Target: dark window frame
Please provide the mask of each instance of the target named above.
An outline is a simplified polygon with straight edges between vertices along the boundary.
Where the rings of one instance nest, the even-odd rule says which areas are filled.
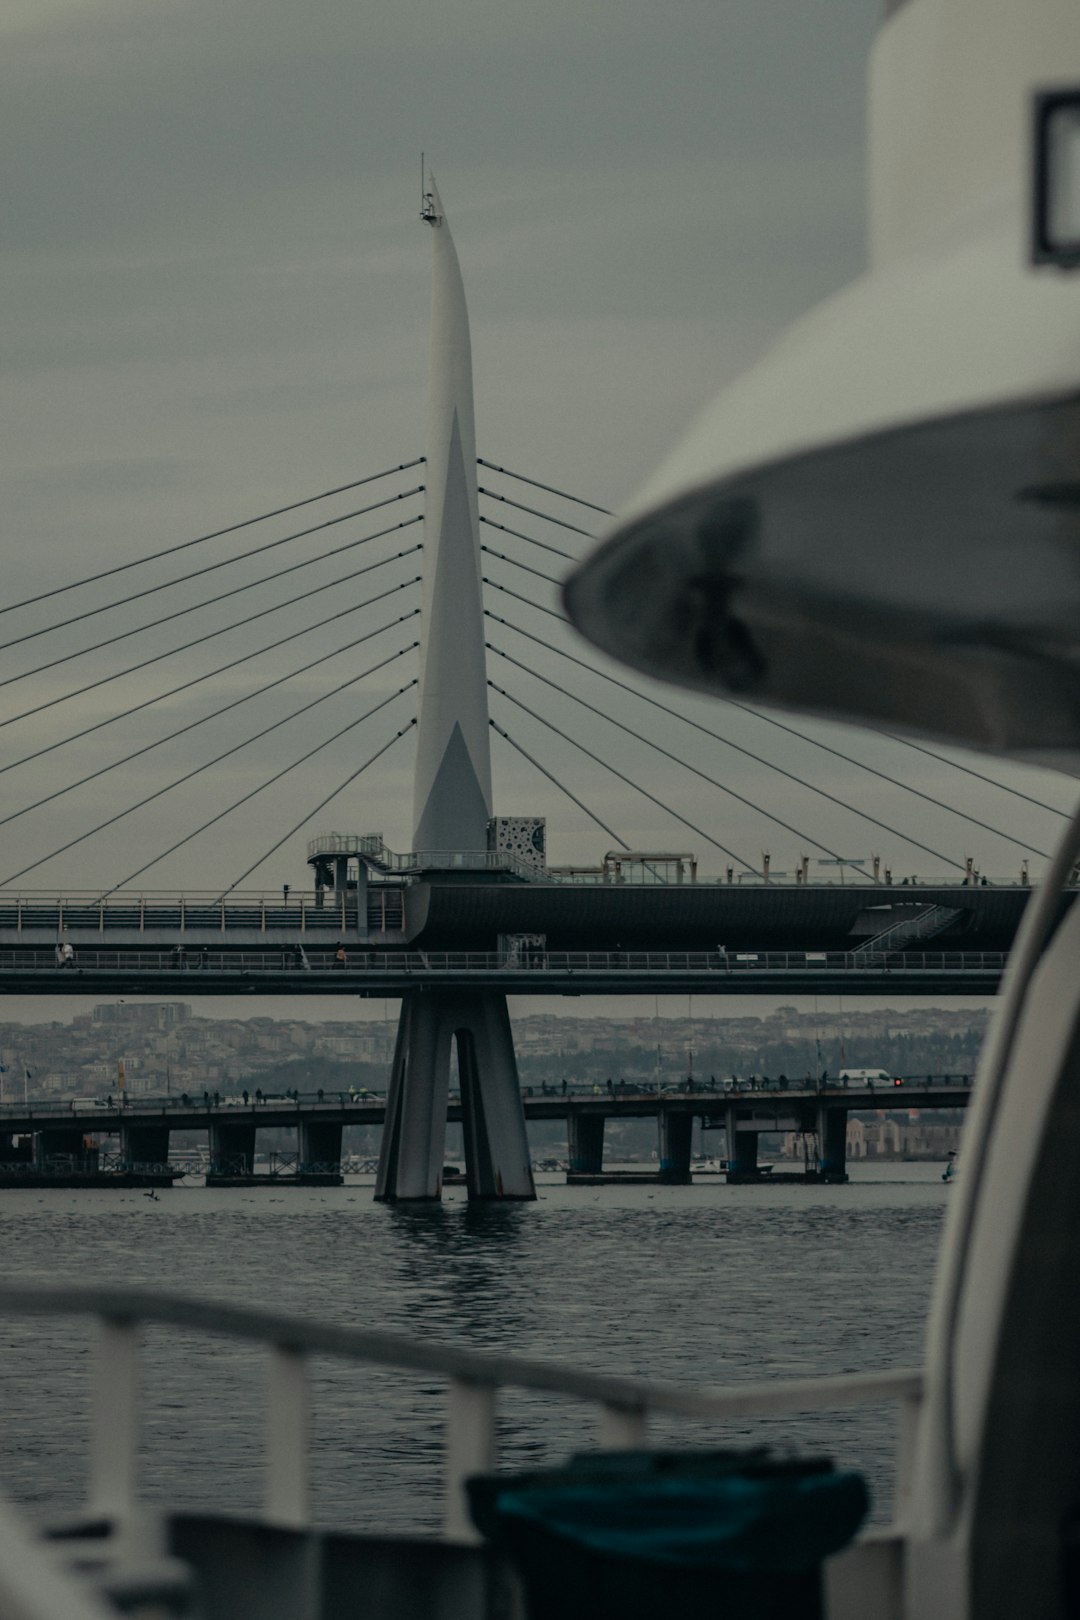
[[[1080,232],[1065,242],[1056,242],[1052,236],[1050,216],[1050,144],[1050,132],[1054,116],[1061,107],[1072,107],[1080,115],[1080,87],[1036,92],[1033,103],[1032,228],[1031,253],[1032,263],[1039,265],[1048,264],[1067,269],[1080,268]]]

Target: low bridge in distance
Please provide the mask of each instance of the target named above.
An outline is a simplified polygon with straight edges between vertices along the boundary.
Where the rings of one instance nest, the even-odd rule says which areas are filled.
[[[0,1106],[0,1187],[42,1186],[169,1185],[183,1173],[170,1163],[170,1139],[173,1131],[207,1131],[209,1139],[208,1185],[224,1186],[341,1184],[342,1132],[347,1126],[382,1126],[386,1113],[386,1098],[367,1092],[217,1095],[127,1096]],[[607,1119],[657,1119],[659,1182],[690,1183],[693,1123],[726,1131],[728,1181],[759,1181],[758,1140],[762,1134],[796,1131],[816,1145],[801,1179],[830,1182],[846,1181],[847,1115],[857,1111],[966,1108],[973,1088],[969,1075],[918,1075],[870,1083],[861,1080],[751,1077],[721,1082],[689,1080],[680,1090],[611,1082],[606,1087],[554,1086],[524,1088],[522,1103],[526,1120],[567,1120],[569,1181],[602,1179],[604,1130]],[[289,1175],[256,1172],[256,1134],[270,1129],[296,1131],[297,1151],[289,1157]],[[463,1098],[456,1092],[446,1096],[446,1120],[455,1124],[465,1121]],[[119,1152],[102,1159],[100,1137],[119,1137]]]

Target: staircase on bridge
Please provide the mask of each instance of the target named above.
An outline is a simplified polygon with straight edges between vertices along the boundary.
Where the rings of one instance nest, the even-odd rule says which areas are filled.
[[[927,906],[909,906],[901,908],[905,914],[855,947],[851,954],[857,958],[883,952],[903,950],[911,943],[928,940],[945,932],[962,913],[960,908],[935,903]]]

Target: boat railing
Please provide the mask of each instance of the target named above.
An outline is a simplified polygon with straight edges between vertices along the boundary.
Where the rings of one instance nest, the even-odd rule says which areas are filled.
[[[530,1390],[582,1402],[596,1409],[596,1439],[612,1450],[643,1446],[650,1416],[662,1414],[711,1421],[897,1403],[899,1414],[895,1501],[902,1508],[908,1488],[908,1470],[923,1384],[921,1371],[906,1369],[747,1383],[720,1388],[698,1387],[591,1372],[566,1364],[455,1347],[382,1332],[312,1322],[273,1312],[134,1289],[103,1289],[6,1283],[0,1285],[0,1309],[5,1315],[90,1316],[98,1319],[91,1420],[88,1506],[92,1513],[122,1519],[136,1507],[140,1329],[145,1325],[165,1326],[263,1343],[269,1356],[266,1407],[264,1512],[269,1522],[303,1529],[309,1525],[310,1413],[308,1359],[315,1354],[445,1379],[447,1392],[442,1535],[452,1541],[475,1541],[463,1484],[470,1476],[496,1467],[496,1405],[501,1390]]]

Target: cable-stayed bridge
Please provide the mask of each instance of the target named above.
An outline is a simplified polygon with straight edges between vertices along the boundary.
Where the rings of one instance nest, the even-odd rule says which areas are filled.
[[[472,1192],[479,1196],[532,1196],[506,993],[991,993],[1026,900],[1028,863],[1044,858],[1064,807],[919,744],[888,738],[890,764],[738,701],[699,717],[684,702],[609,670],[568,632],[559,580],[585,552],[605,512],[598,504],[475,454],[468,321],[457,258],[437,193],[424,206],[435,250],[430,404],[425,454],[189,539],[56,583],[0,608],[5,795],[0,880],[0,985],[18,993],[174,994],[182,973],[185,994],[400,994],[403,1003],[379,1193],[388,1199],[437,1196],[451,1046],[456,1041]],[[595,861],[561,868],[548,861],[543,818],[499,816],[492,784],[492,735],[505,763],[563,801],[566,816],[591,827]],[[348,808],[415,743],[412,816],[393,829],[397,852]],[[977,814],[924,784],[926,760],[980,793]],[[992,884],[969,851],[981,839],[1012,853],[1013,882]],[[761,848],[780,836],[792,854],[783,870],[725,830],[736,814]],[[185,860],[225,878],[172,890],[157,886]],[[842,825],[891,856],[854,857],[821,827]],[[650,840],[627,838],[610,803],[644,807]],[[161,766],[178,749],[200,752],[179,772]],[[256,776],[251,761],[281,747],[270,769]],[[78,873],[71,887],[47,887],[58,869]],[[296,863],[297,840],[306,840],[306,877]],[[708,809],[687,808],[688,783]]]

